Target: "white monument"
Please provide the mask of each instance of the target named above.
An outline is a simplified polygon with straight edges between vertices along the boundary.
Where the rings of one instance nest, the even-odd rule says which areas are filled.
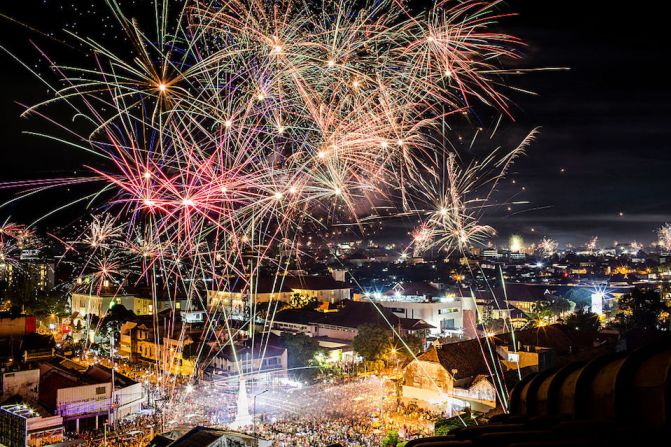
[[[237,400],[237,408],[236,415],[235,419],[231,425],[232,428],[240,428],[245,426],[249,426],[253,424],[253,419],[249,412],[249,402],[247,394],[246,385],[245,381],[242,377],[240,380],[239,390]]]

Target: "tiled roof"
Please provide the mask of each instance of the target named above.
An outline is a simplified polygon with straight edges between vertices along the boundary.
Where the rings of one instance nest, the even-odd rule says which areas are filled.
[[[254,278],[252,286],[256,294],[281,293],[290,293],[295,290],[335,290],[352,289],[349,284],[336,280],[329,276],[314,276],[305,275],[301,276],[288,276],[268,277]],[[250,286],[249,281],[237,278],[218,288],[221,290],[235,293],[248,292]]]
[[[365,324],[379,325],[384,327],[388,327],[390,323],[396,326],[400,326],[406,329],[416,330],[434,327],[430,325],[421,328],[421,320],[401,318],[397,316],[389,309],[373,303],[365,302],[346,301],[343,307],[338,312],[329,312],[325,313],[312,310],[288,309],[277,313],[275,317],[275,322],[284,322],[296,324],[327,324],[337,326],[355,328]]]
[[[485,375],[489,375],[488,365],[484,357],[483,350],[487,350],[486,346],[481,347],[480,342],[486,342],[483,340],[473,339],[455,343],[445,344],[439,348],[433,347],[418,357],[421,360],[440,363],[457,380],[473,377],[481,374]]]

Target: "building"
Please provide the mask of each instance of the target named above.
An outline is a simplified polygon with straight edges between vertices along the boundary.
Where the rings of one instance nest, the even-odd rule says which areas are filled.
[[[534,305],[540,301],[547,300],[552,300],[557,298],[555,291],[556,287],[540,284],[536,284],[516,283],[508,282],[504,289],[499,287],[485,290],[478,290],[474,292],[476,298],[479,304],[496,301],[501,302],[506,302],[510,305],[526,313],[533,312]]]
[[[51,415],[45,409],[18,398],[3,402],[0,406],[0,445],[15,446],[41,447],[62,442],[64,438],[63,417],[56,415]]]
[[[0,313],[0,338],[11,336],[21,336],[36,332],[36,317],[28,315],[20,315],[16,316],[6,312],[4,313]]]
[[[344,282],[335,280],[330,276],[311,276],[307,275],[293,276],[288,275],[271,278],[255,278],[250,284],[247,280],[237,279],[221,287],[217,290],[207,290],[207,304],[209,308],[220,306],[231,309],[232,314],[239,314],[243,312],[245,305],[251,297],[255,303],[261,303],[273,301],[279,301],[289,303],[295,295],[305,298],[333,304],[351,298],[351,286]]]
[[[39,249],[17,249],[18,259],[10,261],[0,254],[0,281],[6,289],[23,290],[32,293],[44,292],[52,289],[55,282],[55,260],[47,250]]]
[[[364,302],[346,301],[340,308],[330,312],[324,312],[316,310],[296,309],[288,309],[277,313],[272,323],[272,330],[279,332],[302,333],[309,336],[332,341],[352,341],[358,333],[358,327],[367,324],[378,325],[388,329],[390,323],[401,336],[410,335],[416,335],[425,338],[434,327],[421,319],[399,317],[390,310],[376,303]]]
[[[229,343],[211,358],[210,366],[215,375],[232,376],[243,375],[248,382],[264,383],[270,385],[274,380],[287,378],[288,364],[287,348],[264,343],[257,339],[253,350],[249,345],[252,343],[246,343],[247,346],[237,346],[234,353]]]
[[[93,294],[77,292],[73,292],[71,296],[71,311],[82,317],[90,314],[103,317],[111,307],[118,304],[133,312],[137,315],[150,315],[153,311],[153,301],[149,298],[120,293],[109,293]]]
[[[420,319],[433,326],[430,334],[438,336],[463,336],[467,338],[472,338],[476,336],[476,312],[474,300],[469,297],[444,296],[439,298],[425,297],[421,299],[414,299],[404,295],[385,295],[383,298],[375,301],[392,312],[398,317],[414,319]]]
[[[479,339],[473,339],[466,341],[444,345],[440,347],[433,346],[427,351],[413,360],[404,368],[402,390],[403,399],[424,406],[442,410],[446,415],[451,416],[457,411],[468,407],[475,411],[485,412],[497,407],[497,391],[489,376],[490,367],[483,356]]]
[[[547,370],[577,360],[586,360],[611,350],[612,344],[595,333],[578,332],[561,325],[551,325],[542,327],[518,331],[493,336],[434,346],[404,367],[403,384],[403,398],[423,405],[441,408],[449,415],[455,410],[467,407],[477,411],[486,411],[496,406],[498,398],[507,394],[501,387],[503,382],[515,381],[531,373]]]
[[[153,316],[141,316],[133,320],[123,323],[120,329],[119,355],[127,359],[132,363],[143,363],[154,364],[158,361],[165,370],[175,375],[192,376],[196,367],[196,362],[194,348],[197,348],[201,330],[194,325],[177,321],[173,325],[169,310],[158,314],[156,323]]]
[[[40,364],[39,403],[53,414],[61,416],[64,424],[67,428],[78,432],[82,426],[92,429],[99,429],[102,422],[119,420],[140,410],[145,397],[142,384],[102,366],[98,365],[86,367],[65,359],[56,359]]]
[[[28,364],[48,360],[54,356],[56,343],[53,335],[49,334],[42,335],[36,332],[32,332],[22,336],[12,336],[0,338],[0,365],[4,365],[7,370],[14,370],[21,364]]]
[[[163,292],[159,292],[154,298],[149,290],[138,290],[131,293],[125,290],[112,290],[108,287],[103,289],[101,293],[95,294],[90,290],[84,291],[80,290],[72,293],[70,300],[71,308],[72,313],[82,317],[91,314],[101,317],[104,317],[108,310],[115,305],[121,305],[136,315],[151,315],[155,312],[161,312],[168,309],[185,310],[190,310],[189,301],[185,296],[172,297]]]
[[[19,370],[21,371],[4,372],[1,377],[2,394],[0,398],[0,402],[4,402],[11,397],[18,396],[29,402],[37,402],[38,398],[39,384],[40,376],[39,369]]]
[[[269,447],[272,445],[271,441],[264,440],[256,437],[236,432],[232,432],[214,428],[197,426],[181,436],[173,437],[173,433],[160,435],[156,436],[148,445],[148,447],[251,447]]]

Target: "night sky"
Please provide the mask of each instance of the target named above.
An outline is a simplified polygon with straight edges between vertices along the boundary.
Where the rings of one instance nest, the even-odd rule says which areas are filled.
[[[529,68],[565,67],[571,70],[537,72],[509,79],[512,85],[537,92],[537,96],[510,91],[514,121],[504,118],[494,141],[513,148],[533,127],[541,126],[541,134],[524,159],[520,160],[496,196],[501,205],[485,216],[486,222],[498,229],[501,239],[517,232],[530,241],[547,236],[562,242],[582,243],[595,235],[603,242],[636,240],[647,242],[654,240],[656,227],[671,219],[671,94],[666,66],[671,41],[661,12],[650,2],[634,2],[623,8],[614,2],[565,0],[511,0],[507,9],[521,14],[502,23],[501,30],[522,37],[528,45],[523,51],[525,58],[519,66]],[[68,176],[91,159],[65,146],[21,133],[46,129],[38,119],[19,119],[20,103],[32,104],[46,97],[46,89],[4,52],[0,52],[1,75],[0,109],[3,117],[0,171],[0,181]],[[102,1],[5,0],[0,5],[0,43],[26,62],[41,69],[36,52],[29,47],[29,38],[48,49],[50,54],[67,54],[77,60],[78,53],[8,20],[1,15],[13,17],[43,32],[63,36],[62,29],[76,19],[78,28],[90,28],[100,36],[106,32]],[[32,219],[53,208],[52,196],[47,195],[0,209],[0,221],[11,215],[14,221]],[[530,202],[507,211],[505,203],[513,198]],[[82,191],[59,191],[59,199],[78,196]],[[9,191],[0,191],[0,202],[12,197]],[[485,127],[490,125],[493,117],[482,117]],[[61,219],[72,219],[66,212]],[[481,138],[478,147],[487,141]]]

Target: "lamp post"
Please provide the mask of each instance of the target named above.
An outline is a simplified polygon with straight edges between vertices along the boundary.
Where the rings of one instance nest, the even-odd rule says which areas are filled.
[[[266,389],[254,395],[253,396],[253,414],[252,418],[253,428],[253,435],[255,439],[255,444],[258,445],[258,440],[256,436],[256,398],[261,395],[269,391],[269,389]]]

